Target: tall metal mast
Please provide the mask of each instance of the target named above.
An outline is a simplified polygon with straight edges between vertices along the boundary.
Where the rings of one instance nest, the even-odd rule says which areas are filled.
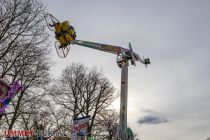
[[[120,104],[120,129],[125,132],[126,132],[127,126],[127,107],[128,81],[128,72],[129,60],[133,66],[134,64],[135,66],[135,62],[138,61],[146,65],[150,64],[150,62],[149,58],[145,59],[141,59],[139,55],[133,51],[130,42],[129,45],[129,49],[124,48],[117,46],[110,45],[92,42],[85,41],[81,40],[76,40],[71,43],[74,44],[75,44],[90,48],[100,50],[106,52],[112,53],[117,55],[117,63],[118,65],[121,69],[121,85]]]

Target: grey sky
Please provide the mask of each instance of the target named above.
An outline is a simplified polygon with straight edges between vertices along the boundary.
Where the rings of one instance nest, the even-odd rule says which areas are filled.
[[[152,63],[147,70],[140,63],[137,67],[129,66],[129,102],[128,119],[130,127],[144,140],[204,140],[210,136],[210,66],[209,56],[210,48],[210,1],[208,0],[87,0],[43,0],[47,5],[48,11],[61,20],[69,20],[77,31],[78,39],[93,41],[127,47],[130,40],[134,50],[138,53],[151,58]],[[52,54],[56,63],[52,70],[53,75],[58,76],[65,67],[67,65],[73,62],[78,62],[83,63],[87,66],[96,66],[103,69],[104,73],[113,83],[116,88],[120,88],[120,70],[116,64],[114,55],[78,46],[72,46],[69,54],[67,58],[63,59],[58,58],[54,49]],[[147,116],[151,116],[165,119],[170,121],[156,124],[139,124],[138,120],[142,119]],[[52,37],[52,48],[55,40]]]

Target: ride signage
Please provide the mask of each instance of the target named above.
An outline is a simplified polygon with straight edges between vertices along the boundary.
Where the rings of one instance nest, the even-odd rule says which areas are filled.
[[[71,130],[71,140],[77,140],[78,137],[82,137],[86,136],[88,127],[90,125],[88,125],[90,118],[90,116],[88,116],[79,118],[73,120],[73,126]]]

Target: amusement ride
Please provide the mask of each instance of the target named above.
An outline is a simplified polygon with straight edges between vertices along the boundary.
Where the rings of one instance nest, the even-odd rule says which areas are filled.
[[[127,128],[127,104],[128,84],[128,71],[129,61],[132,65],[136,66],[136,61],[141,63],[145,65],[147,67],[148,64],[150,64],[150,59],[148,58],[145,59],[144,56],[142,59],[137,53],[133,51],[131,44],[130,42],[129,45],[129,49],[117,46],[92,42],[81,40],[77,40],[76,37],[76,32],[72,25],[67,21],[61,22],[51,14],[45,14],[45,19],[47,23],[48,28],[55,33],[55,37],[57,40],[55,43],[55,47],[59,57],[63,58],[66,57],[70,49],[71,44],[72,45],[78,45],[110,53],[117,55],[117,64],[121,69],[121,84],[120,105],[120,120],[119,125],[120,129],[122,132],[126,132]]]

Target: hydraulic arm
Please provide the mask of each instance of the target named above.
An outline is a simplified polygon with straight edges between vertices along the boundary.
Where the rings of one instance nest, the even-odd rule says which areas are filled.
[[[86,41],[80,40],[74,40],[71,44],[81,45],[82,46],[90,48],[95,49],[102,51],[107,52],[114,54],[116,54],[118,56],[117,61],[118,64],[121,68],[121,63],[123,63],[125,61],[131,61],[131,64],[134,65],[135,65],[135,61],[139,61],[144,64],[146,65],[150,64],[150,62],[149,58],[145,59],[141,59],[141,58],[137,53],[133,52],[130,42],[129,45],[129,49],[124,48],[117,46],[105,44],[98,43]]]

